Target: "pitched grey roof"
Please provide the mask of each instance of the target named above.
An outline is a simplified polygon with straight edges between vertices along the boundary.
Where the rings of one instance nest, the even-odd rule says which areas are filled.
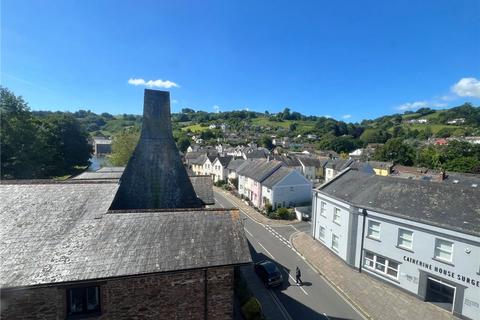
[[[194,189],[197,196],[203,203],[207,205],[215,203],[213,192],[213,182],[209,176],[197,176],[189,174],[189,177]],[[71,179],[77,181],[118,181],[122,175],[124,167],[115,167],[117,171],[111,172],[100,172],[100,170],[93,172],[85,172]]]
[[[267,157],[269,154],[268,150],[263,148],[259,148],[257,149],[248,149],[246,153],[244,150],[245,154],[245,157],[248,159],[254,159],[267,158]]]
[[[99,169],[95,172],[123,172],[125,168],[126,167],[103,167]]]
[[[262,182],[262,186],[264,186],[270,188],[274,186],[293,171],[293,169],[286,167],[280,167],[275,171],[267,178]]]
[[[103,171],[97,170],[99,171],[91,172],[84,172],[77,176],[71,179],[78,180],[106,180],[110,179],[119,180],[123,173],[123,169],[122,171]]]
[[[273,157],[274,159],[283,163],[287,166],[290,167],[300,167],[301,165],[301,164],[297,158],[297,157],[290,155],[287,156],[283,155],[274,155]]]
[[[213,190],[213,182],[210,176],[190,176],[191,181],[197,196],[197,197],[201,199],[204,204],[209,205],[214,204],[215,202]]]
[[[174,211],[106,213],[118,187],[118,183],[105,183],[81,181],[72,181],[61,183],[31,184],[0,184],[0,226],[0,287],[5,288],[68,282],[180,270],[247,263],[251,261],[241,219],[238,210],[214,209],[180,209]]]
[[[319,159],[311,157],[305,156],[299,156],[298,159],[304,166],[313,167],[319,168],[321,165],[321,163]]]
[[[438,182],[408,179],[393,177],[384,177],[376,175],[367,175],[355,170],[349,170],[318,189],[320,193],[326,194],[345,201],[357,206],[416,221],[427,223],[462,232],[480,235],[480,188],[443,182]]]
[[[231,156],[226,156],[222,157],[218,157],[218,161],[220,161],[220,163],[224,168],[227,167],[230,162],[231,160],[232,162],[233,157]]]
[[[189,162],[190,164],[201,165],[205,162],[207,158],[206,154],[203,154],[199,155],[195,158],[191,158]]]
[[[236,170],[247,160],[243,159],[234,159],[228,164],[227,169],[232,170]]]
[[[268,161],[265,159],[255,159],[257,160],[249,161],[245,162],[236,174],[248,177],[256,181],[261,182],[267,178],[270,174],[284,164],[275,160]]]

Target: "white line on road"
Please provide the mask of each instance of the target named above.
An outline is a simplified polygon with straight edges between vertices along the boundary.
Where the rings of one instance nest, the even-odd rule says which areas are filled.
[[[308,295],[308,294],[301,286],[297,286],[304,292],[304,294]],[[293,281],[296,283],[296,281],[293,277],[293,276],[289,274],[289,276],[292,280]],[[287,269],[286,272],[288,272]]]
[[[253,234],[249,232],[245,227],[244,229],[252,238],[253,236]]]
[[[261,243],[257,241],[260,246],[266,251],[266,253],[270,255],[272,259],[276,259],[275,258]]]

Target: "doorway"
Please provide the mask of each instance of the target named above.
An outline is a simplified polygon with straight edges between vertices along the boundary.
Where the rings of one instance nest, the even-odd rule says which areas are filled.
[[[441,281],[430,277],[427,278],[426,301],[427,301],[437,305],[449,311],[452,311],[454,301],[455,297],[456,288]]]

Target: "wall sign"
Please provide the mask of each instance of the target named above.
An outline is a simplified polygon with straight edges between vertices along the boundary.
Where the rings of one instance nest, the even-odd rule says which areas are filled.
[[[405,261],[417,265],[421,267],[432,271],[441,275],[457,281],[460,281],[474,287],[480,287],[480,281],[478,278],[465,276],[466,275],[457,274],[454,272],[438,266],[416,259],[410,257],[404,256],[403,259]]]

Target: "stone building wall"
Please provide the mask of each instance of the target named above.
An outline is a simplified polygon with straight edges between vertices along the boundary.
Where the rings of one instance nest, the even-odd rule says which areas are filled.
[[[123,278],[103,281],[96,284],[100,286],[101,296],[101,314],[90,317],[92,319],[205,319],[205,304],[207,308],[207,320],[233,319],[233,267],[222,267],[203,270],[199,270]],[[66,286],[56,286],[55,287],[31,288],[12,290],[2,290],[0,319],[66,319]],[[207,301],[205,301],[205,292],[207,292]],[[90,286],[95,283],[85,283]],[[205,287],[205,277],[207,282]]]

